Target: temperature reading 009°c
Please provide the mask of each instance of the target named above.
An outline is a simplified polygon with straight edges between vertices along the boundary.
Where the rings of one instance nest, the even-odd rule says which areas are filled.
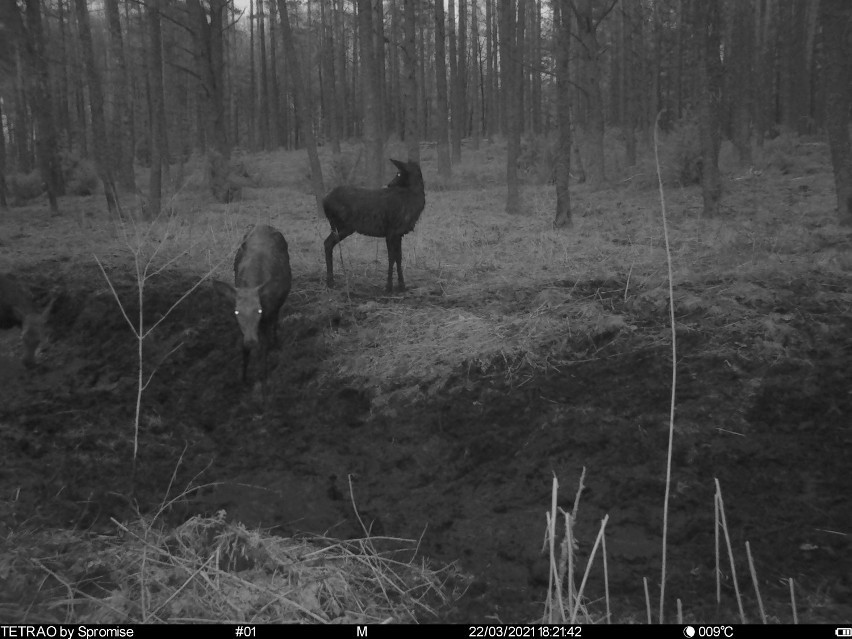
[[[684,626],[683,632],[684,636],[688,639],[695,637],[702,638],[720,638],[724,637],[729,639],[735,636],[733,626],[715,625],[690,626]]]

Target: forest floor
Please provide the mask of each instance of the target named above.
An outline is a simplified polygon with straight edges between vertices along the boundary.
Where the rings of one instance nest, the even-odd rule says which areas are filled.
[[[424,149],[427,206],[416,230],[402,241],[407,292],[385,294],[385,242],[353,235],[335,255],[339,288],[326,290],[322,243],[329,226],[316,213],[302,153],[251,154],[243,158],[255,182],[238,205],[217,205],[189,181],[170,202],[172,214],[143,234],[126,237],[105,215],[101,197],[61,199],[62,217],[50,217],[44,202],[0,213],[0,270],[12,270],[31,286],[40,303],[59,291],[52,319],[53,340],[34,371],[22,369],[17,330],[0,335],[0,532],[41,527],[105,531],[188,490],[166,513],[175,525],[192,515],[226,511],[228,518],[285,535],[309,532],[343,539],[370,534],[418,539],[420,556],[438,564],[453,562],[471,578],[465,594],[434,620],[463,622],[527,622],[541,619],[548,587],[548,557],[542,551],[553,476],[561,483],[559,506],[571,509],[581,471],[587,472],[575,532],[580,560],[587,559],[602,519],[607,513],[606,546],[612,614],[615,621],[644,621],[643,577],[658,598],[672,370],[667,277],[659,196],[652,179],[630,178],[597,192],[579,184],[573,192],[574,228],[553,231],[553,185],[524,186],[525,217],[504,214],[504,146],[485,142],[477,152],[467,148],[450,184],[438,182],[433,149]],[[744,547],[749,540],[763,603],[770,620],[792,622],[788,578],[794,580],[799,621],[848,622],[852,617],[852,237],[836,225],[834,190],[825,144],[804,141],[785,151],[785,162],[726,173],[723,216],[704,220],[698,186],[665,190],[672,250],[677,341],[677,389],[668,536],[667,611],[680,598],[687,620],[738,622],[730,565],[724,560],[722,602],[716,605],[714,571],[714,480],[719,479],[746,618],[760,620]],[[293,275],[267,400],[241,382],[237,323],[204,278],[211,273],[230,281],[232,254],[249,223],[271,223],[288,238]],[[131,486],[138,345],[94,257],[100,260],[131,321],[138,321],[139,301],[133,247],[159,272],[145,283],[142,314],[147,328],[164,317],[144,342],[145,375],[154,374],[142,397],[135,484]],[[597,562],[586,591],[597,619],[603,614],[603,572]]]

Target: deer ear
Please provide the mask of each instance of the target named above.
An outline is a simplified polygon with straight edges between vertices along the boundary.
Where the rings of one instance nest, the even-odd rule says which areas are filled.
[[[236,292],[233,286],[225,282],[218,280],[212,280],[212,284],[217,293],[232,305],[236,304]]]
[[[406,172],[407,172],[407,168],[405,163],[391,158],[388,159],[401,171]]]

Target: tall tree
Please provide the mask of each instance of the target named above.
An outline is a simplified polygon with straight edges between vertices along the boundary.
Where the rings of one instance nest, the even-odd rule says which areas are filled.
[[[393,126],[392,118],[388,111],[389,105],[387,97],[387,88],[385,68],[385,47],[386,39],[384,31],[383,0],[370,0],[373,14],[371,21],[373,36],[373,59],[377,90],[378,106],[381,111],[377,120],[379,137],[382,142],[382,151],[380,155],[383,155],[384,141]],[[382,169],[385,164],[384,158],[382,158]],[[379,173],[383,175],[383,169]]]
[[[443,2],[435,2],[435,64],[436,86],[436,100],[435,127],[437,138],[438,173],[444,180],[449,179],[451,172],[451,166],[448,136],[447,79],[445,41],[445,23]]]
[[[471,55],[470,55],[473,78],[470,91],[472,146],[473,150],[479,150],[482,131],[483,96],[482,92],[484,87],[482,72],[481,46],[479,32],[478,3],[474,1],[471,5]]]
[[[149,198],[147,212],[147,217],[152,218],[159,216],[161,209],[162,181],[162,171],[163,159],[166,154],[162,146],[164,136],[161,130],[165,125],[163,69],[161,20],[160,13],[161,0],[149,0],[147,7],[149,25],[149,61],[150,65],[149,78],[151,105],[149,116],[150,125],[150,137],[149,146],[151,153],[151,160],[149,186]]]
[[[729,62],[726,66],[729,100],[730,136],[738,155],[740,163],[747,166],[752,163],[751,142],[752,85],[754,81],[753,66],[754,55],[752,38],[754,31],[753,18],[754,12],[749,3],[737,2],[731,8],[730,18],[731,24],[730,30]]]
[[[29,66],[32,70],[30,81],[31,107],[34,113],[37,126],[36,145],[42,177],[46,187],[50,208],[53,214],[59,214],[57,197],[61,189],[61,175],[58,154],[58,141],[53,116],[52,96],[50,91],[48,62],[46,57],[44,31],[41,13],[40,0],[26,0],[25,12],[26,18],[25,39]],[[10,17],[19,18],[18,11],[9,11]],[[19,34],[23,29],[17,29]]]
[[[8,207],[5,176],[6,174],[6,150],[5,133],[2,127],[0,127],[0,208],[4,209]],[[0,99],[0,122],[4,121],[3,120],[2,105],[3,101]]]
[[[121,188],[129,192],[135,192],[136,188],[134,171],[133,136],[133,115],[128,68],[125,56],[118,4],[118,0],[105,0],[105,5],[109,34],[110,53],[114,64],[111,82],[113,100],[113,115],[110,133],[116,180]]]
[[[635,49],[636,35],[638,28],[639,21],[638,17],[640,9],[639,0],[621,0],[620,25],[620,73],[619,112],[621,126],[625,139],[626,165],[635,167],[636,161],[636,129],[638,120],[639,98],[636,90],[637,86],[636,77],[639,73],[638,53]]]
[[[781,123],[789,129],[801,133],[807,132],[809,118],[810,76],[807,64],[809,56],[806,50],[808,25],[808,6],[816,7],[817,2],[779,2],[779,49],[777,58],[779,66],[778,77],[780,85],[778,94],[780,110]]]
[[[467,7],[466,0],[458,0],[458,51],[457,74],[456,80],[458,84],[459,106],[459,129],[458,136],[460,140],[468,136],[468,124],[467,75],[468,56],[467,45]]]
[[[277,126],[279,133],[278,145],[287,149],[292,148],[294,136],[294,129],[298,130],[298,118],[291,118],[291,113],[288,96],[294,95],[295,89],[291,88],[289,68],[291,64],[288,52],[289,47],[282,27],[279,31],[281,35],[281,63],[283,72],[278,76],[279,82],[279,102],[278,113],[279,121]],[[292,120],[296,120],[296,124],[291,126]],[[279,8],[279,20],[281,20],[280,12]],[[292,64],[296,64],[295,60]]]
[[[103,186],[108,209],[111,215],[119,215],[118,206],[112,168],[116,164],[117,160],[110,151],[111,146],[107,137],[106,120],[104,109],[102,83],[96,63],[92,42],[92,37],[86,0],[75,0],[76,16],[88,79],[89,98],[93,132],[93,143],[96,167]]]
[[[530,130],[536,135],[540,135],[542,131],[542,87],[540,67],[543,59],[542,48],[541,15],[541,8],[542,0],[533,0],[531,4],[530,21],[532,31],[529,38],[530,46],[530,61],[529,70],[531,75],[530,98]]]
[[[259,45],[260,48],[258,53],[260,66],[259,94],[258,99],[260,107],[260,124],[259,126],[260,138],[262,145],[265,150],[270,150],[272,147],[270,136],[269,81],[267,67],[266,41],[265,34],[265,12],[263,0],[257,0],[257,18]]]
[[[852,100],[852,4],[846,0],[820,0],[820,19],[823,35],[823,83],[825,94],[825,115],[835,181],[839,220],[844,226],[852,226],[852,142],[849,129]]]
[[[494,0],[485,0],[486,8],[485,26],[486,58],[485,85],[484,92],[483,107],[485,126],[485,136],[490,139],[497,128],[499,118],[498,103],[495,85],[495,73],[496,37],[494,27]]]
[[[523,117],[523,93],[520,89],[523,78],[523,55],[526,18],[525,14],[526,0],[501,0],[500,6],[501,20],[501,32],[505,39],[501,46],[501,70],[504,101],[508,110],[507,115],[508,138],[507,143],[507,189],[506,212],[510,214],[520,214],[528,212],[521,204],[518,170],[518,160],[520,153],[520,142]]]
[[[755,2],[755,78],[756,82],[755,94],[761,96],[773,96],[773,79],[776,75],[774,67],[775,50],[772,44],[774,40],[776,4],[777,0],[766,0],[765,4],[761,1]],[[757,147],[762,147],[764,139],[774,123],[774,101],[764,100],[755,101],[753,118],[755,122]]]
[[[456,40],[456,25],[454,0],[448,0],[448,17],[449,27],[448,38],[449,42],[450,98],[451,123],[450,130],[450,141],[452,162],[457,165],[461,160],[461,147],[462,97],[460,93],[460,88],[458,62],[458,54]]]
[[[339,116],[338,111],[343,109],[342,97],[338,96],[338,86],[337,73],[335,66],[336,48],[343,46],[335,37],[333,22],[333,9],[330,0],[321,0],[320,10],[323,39],[322,56],[323,81],[322,86],[323,96],[322,100],[326,135],[331,142],[333,153],[337,154],[341,152],[340,142],[342,134],[339,124]]]
[[[600,186],[606,181],[604,147],[604,108],[601,84],[602,73],[600,59],[603,53],[598,38],[598,30],[602,22],[615,5],[616,0],[575,0],[572,4],[577,22],[578,44],[577,48],[578,66],[579,105],[575,112],[580,136],[579,146],[583,156],[586,179],[594,187]]]
[[[383,114],[379,68],[382,61],[377,59],[374,41],[373,13],[371,0],[358,0],[358,28],[361,62],[363,104],[362,109],[364,130],[363,137],[366,148],[368,183],[372,186],[378,186],[382,181],[384,161],[383,156],[382,120]]]
[[[57,3],[57,16],[59,31],[58,46],[59,62],[60,68],[58,72],[59,87],[57,99],[58,125],[58,134],[61,140],[70,147],[72,139],[72,127],[69,106],[69,89],[70,67],[72,63],[70,53],[71,47],[68,41],[69,37],[67,24],[65,3],[60,0]]]
[[[254,26],[256,13],[254,0],[249,0],[249,79],[250,83],[248,113],[249,111],[248,126],[250,147],[253,149],[257,148],[257,142],[258,136],[257,129],[258,123],[256,94],[257,88],[255,54],[255,30]]]
[[[298,59],[288,12],[285,0],[278,0],[278,5],[287,58],[293,62],[288,67],[290,71],[292,84],[295,88],[294,95],[298,117],[302,124],[311,172],[312,185],[314,192],[318,214],[322,214],[322,199],[325,191],[321,166],[319,161],[316,141],[314,136],[310,110],[305,99],[306,87]]]
[[[388,73],[386,91],[386,97],[388,109],[389,134],[398,133],[400,138],[404,140],[404,118],[401,79],[402,74],[400,60],[400,54],[404,47],[404,37],[399,2],[391,0],[389,4],[389,9],[391,26],[390,31],[390,44],[388,48]]]
[[[690,0],[692,19],[691,24],[696,35],[697,55],[698,125],[702,158],[701,175],[704,215],[710,217],[718,215],[722,191],[722,185],[718,165],[718,159],[721,142],[720,106],[722,75],[722,66],[720,57],[721,27],[720,0]]]
[[[346,114],[351,110],[343,107],[350,104],[351,98],[346,83],[347,68],[346,63],[346,39],[343,24],[343,17],[342,0],[334,0],[339,3],[337,7],[332,9],[333,17],[333,26],[336,37],[337,46],[334,56],[334,100],[338,106],[337,117],[335,124],[338,138],[346,137],[349,132]]]
[[[571,135],[570,105],[571,101],[570,66],[571,25],[570,4],[571,0],[551,0],[552,8],[554,32],[556,87],[556,113],[558,133],[555,154],[556,206],[554,226],[558,228],[572,226],[570,197]]]
[[[404,76],[402,84],[402,91],[404,98],[404,137],[408,153],[408,161],[420,162],[420,137],[417,128],[417,112],[416,45],[415,37],[416,33],[416,0],[403,0],[403,66]]]
[[[270,84],[268,93],[269,97],[269,116],[270,138],[270,148],[275,148],[280,144],[281,134],[279,130],[280,121],[279,106],[279,85],[278,72],[279,64],[276,43],[276,10],[274,1],[270,0],[269,5],[269,48],[270,54],[269,77]]]
[[[418,128],[422,137],[428,137],[430,109],[430,93],[426,86],[430,86],[432,77],[427,73],[425,61],[427,55],[433,60],[434,47],[428,48],[433,41],[425,36],[430,20],[424,18],[418,21],[419,26],[417,35],[418,41],[418,47],[421,54],[417,56],[418,60],[417,69],[418,97]],[[421,15],[429,15],[424,10]]]
[[[14,104],[14,117],[10,123],[13,127],[11,132],[15,150],[14,156],[17,170],[23,173],[29,173],[33,167],[30,133],[31,125],[27,106],[28,102],[27,71],[21,44],[20,42],[16,42],[15,51],[15,81]],[[15,10],[14,14],[20,23],[20,16],[17,12],[17,7],[13,7]],[[20,29],[24,29],[21,23]]]
[[[210,0],[202,5],[201,0],[189,0],[188,4],[192,18],[192,32],[195,43],[195,58],[197,73],[203,90],[206,136],[209,145],[208,154],[208,165],[211,187],[214,197],[221,202],[229,202],[239,196],[240,187],[230,182],[230,160],[231,148],[227,133],[227,126],[224,97],[224,15],[228,0]]]

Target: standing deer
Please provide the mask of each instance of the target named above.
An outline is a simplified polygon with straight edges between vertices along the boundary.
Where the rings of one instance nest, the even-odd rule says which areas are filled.
[[[279,231],[267,225],[259,225],[252,228],[246,235],[236,255],[234,263],[235,286],[216,279],[212,282],[215,290],[233,306],[235,315],[242,334],[243,357],[242,380],[246,382],[248,365],[251,352],[256,351],[260,360],[262,381],[265,392],[267,373],[267,354],[271,345],[278,346],[277,331],[279,312],[291,289],[291,274],[287,242]]]
[[[331,226],[331,232],[324,242],[328,287],[334,288],[333,263],[333,249],[341,241],[355,232],[372,237],[385,237],[388,255],[387,292],[392,292],[393,265],[397,266],[398,290],[406,290],[401,263],[402,259],[401,244],[402,236],[413,230],[425,206],[424,182],[419,164],[391,159],[398,169],[397,176],[383,189],[369,189],[352,186],[337,186],[323,199],[323,210]]]

